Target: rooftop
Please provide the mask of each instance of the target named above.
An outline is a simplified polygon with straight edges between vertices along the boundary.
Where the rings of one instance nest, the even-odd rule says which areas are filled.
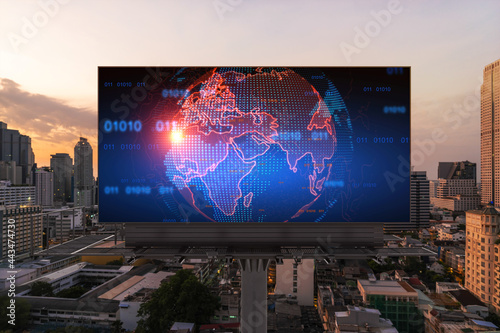
[[[119,308],[119,301],[111,300],[102,300],[104,299],[96,300],[94,299],[90,301],[86,298],[76,299],[72,299],[49,297],[43,297],[21,296],[21,297],[29,302],[32,309],[49,309],[54,310],[77,311],[99,312],[108,313],[116,313]]]
[[[24,275],[29,274],[36,271],[36,269],[26,268],[17,268],[15,274],[18,278]],[[12,270],[8,268],[0,268],[0,280],[3,280],[11,276],[13,274],[9,272],[13,271]],[[4,286],[0,286],[0,288],[2,287]]]
[[[114,288],[103,294],[99,298],[113,299],[121,301],[125,300],[127,296],[132,296],[137,292],[143,289],[158,289],[160,286],[162,281],[169,276],[176,275],[172,272],[161,271],[156,273],[148,273],[143,276],[134,276]]]
[[[287,316],[301,317],[301,313],[300,306],[297,304],[292,304],[285,302],[276,302],[275,309],[276,314],[283,314]]]
[[[377,309],[367,308],[363,307],[353,306],[348,305],[347,307],[347,311],[335,312],[336,317],[347,317],[349,316],[349,312],[363,312],[372,313],[376,314],[381,315],[380,311]]]
[[[434,302],[434,304],[438,306],[449,307],[458,307],[459,305],[458,303],[454,301],[451,297],[445,294],[439,293],[431,293],[427,296]]]
[[[39,278],[29,282],[30,284],[35,281],[43,281],[50,282],[66,276],[78,271],[85,267],[85,266],[89,264],[85,262],[81,262],[62,269],[45,275]]]
[[[468,290],[454,290],[448,292],[459,302],[464,306],[474,305],[485,306],[483,302],[482,302]]]
[[[447,288],[453,288],[460,289],[464,289],[459,283],[455,282],[436,282],[436,287]]]
[[[95,246],[104,241],[110,238],[114,237],[114,235],[85,235],[87,236],[82,236],[62,244],[56,245],[51,247],[47,250],[41,251],[35,255],[41,255],[62,256],[66,255],[75,254],[81,255],[82,250]]]
[[[403,281],[379,280],[375,281],[363,280],[358,280],[358,283],[367,295],[401,295],[416,296],[418,295],[415,289],[414,289],[407,283]],[[411,293],[413,295],[407,295]]]
[[[171,330],[178,330],[185,329],[194,330],[195,323],[194,325],[194,323],[176,322],[172,325]]]
[[[494,324],[488,321],[478,320],[473,319],[470,321],[476,325],[496,329],[499,327]]]

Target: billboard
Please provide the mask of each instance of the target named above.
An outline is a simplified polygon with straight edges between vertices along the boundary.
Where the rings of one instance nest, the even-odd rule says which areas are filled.
[[[98,163],[100,222],[262,222],[409,222],[410,203],[409,184],[410,136],[410,67],[200,67],[99,67],[99,130]]]

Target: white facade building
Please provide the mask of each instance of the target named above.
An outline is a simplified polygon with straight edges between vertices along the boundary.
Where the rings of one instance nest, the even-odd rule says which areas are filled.
[[[315,266],[314,259],[302,259],[300,263],[296,263],[294,259],[284,259],[282,265],[276,265],[276,281],[275,294],[282,294],[296,296],[299,305],[312,306],[314,305],[314,270]]]
[[[22,186],[14,186],[8,181],[0,181],[0,205],[9,206],[17,206],[15,207],[24,206],[34,206],[36,201],[35,196],[36,191],[34,186],[20,185]]]
[[[49,207],[53,206],[54,196],[54,175],[52,171],[47,167],[35,170],[35,174],[34,176],[35,180],[36,196],[36,204],[45,207]]]

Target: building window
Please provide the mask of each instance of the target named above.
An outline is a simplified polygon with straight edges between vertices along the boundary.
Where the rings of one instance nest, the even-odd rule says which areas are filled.
[[[293,293],[297,293],[297,288],[293,288]]]

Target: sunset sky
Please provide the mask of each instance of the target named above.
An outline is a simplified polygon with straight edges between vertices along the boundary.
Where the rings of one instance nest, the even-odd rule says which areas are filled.
[[[392,1],[260,0],[108,1],[70,1],[66,0],[16,1],[0,0],[0,120],[30,137],[38,166],[49,165],[50,154],[68,153],[73,157],[73,149],[80,136],[87,137],[94,148],[94,172],[97,176],[97,67],[113,65],[136,66],[224,65],[337,66],[412,66],[412,146],[415,169],[427,171],[430,179],[436,179],[438,161],[469,160],[480,164],[479,90],[484,66],[500,58],[500,1]],[[430,141],[434,130],[444,131],[444,138],[438,143]],[[361,44],[358,34],[366,28],[370,36]],[[354,52],[346,54],[346,47]]]

